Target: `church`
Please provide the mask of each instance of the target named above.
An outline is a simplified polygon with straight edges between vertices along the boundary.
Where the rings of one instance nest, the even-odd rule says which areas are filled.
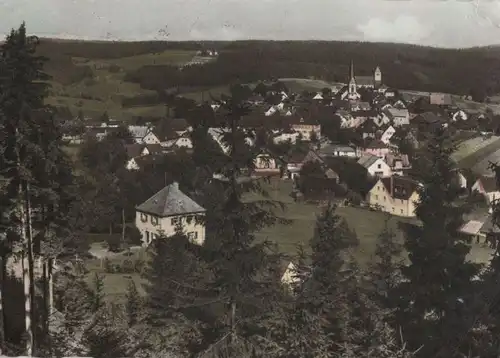
[[[359,100],[360,96],[358,92],[357,93],[358,88],[367,88],[374,89],[379,87],[382,83],[382,74],[380,68],[377,66],[374,72],[373,76],[354,76],[354,66],[351,60],[348,88],[346,95],[349,100]]]

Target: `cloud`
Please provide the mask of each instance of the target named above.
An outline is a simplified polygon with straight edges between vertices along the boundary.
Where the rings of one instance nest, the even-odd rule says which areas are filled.
[[[413,16],[403,15],[399,15],[392,21],[379,18],[372,18],[365,23],[357,26],[358,31],[360,31],[366,41],[380,41],[395,42],[418,43],[426,39],[431,33],[428,29]]]

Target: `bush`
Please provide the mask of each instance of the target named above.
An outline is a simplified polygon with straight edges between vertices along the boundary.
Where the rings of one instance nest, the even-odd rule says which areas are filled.
[[[134,264],[134,271],[137,273],[141,274],[145,266],[145,261],[141,259],[137,259]]]
[[[110,258],[105,258],[104,261],[104,268],[106,273],[116,273],[115,268],[114,266],[109,259]]]
[[[125,236],[126,243],[132,246],[138,246],[142,245],[142,236],[139,230],[134,226],[135,227],[127,227],[126,232],[126,238]]]
[[[120,252],[122,247],[121,239],[119,236],[115,235],[111,236],[109,236],[106,241],[108,246],[108,250],[112,252]]]
[[[135,269],[135,265],[133,261],[129,259],[125,259],[122,264],[121,268],[121,272],[129,274],[130,273],[134,273]]]

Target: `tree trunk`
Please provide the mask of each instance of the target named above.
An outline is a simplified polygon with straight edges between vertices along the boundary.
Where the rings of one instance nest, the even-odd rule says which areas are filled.
[[[25,347],[25,354],[28,356],[32,356],[33,348],[33,334],[31,316],[31,303],[32,299],[30,293],[30,279],[26,246],[28,244],[27,239],[26,212],[23,204],[18,204],[18,209],[20,217],[20,230],[21,242],[23,243],[22,256],[21,258],[22,262],[22,278],[24,291],[25,307],[25,341],[24,339]],[[19,184],[18,195],[20,201],[23,197],[23,189],[22,184]]]
[[[122,247],[125,247],[125,240],[126,224],[125,213],[125,209],[122,209],[122,238],[121,236]]]
[[[30,306],[31,324],[35,329],[31,328],[32,344],[33,350],[36,349],[35,342],[36,344],[36,337],[35,333],[37,324],[36,320],[35,297],[35,286],[34,263],[33,239],[32,214],[29,187],[29,183],[25,183],[25,202],[26,212],[27,234],[27,244],[29,284]]]
[[[6,255],[4,254],[1,259],[1,266],[0,268],[1,272],[1,276],[2,282],[1,280],[0,297],[0,356],[4,352],[5,342],[5,331],[6,333],[5,324],[5,308],[4,310],[5,286],[7,277],[6,276]]]

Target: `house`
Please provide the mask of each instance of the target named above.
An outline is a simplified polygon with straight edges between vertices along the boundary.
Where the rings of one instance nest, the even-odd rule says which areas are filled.
[[[128,129],[132,135],[133,138],[136,143],[141,144],[160,144],[160,139],[153,133],[152,129],[147,126],[128,126]]]
[[[446,123],[444,119],[437,115],[432,112],[426,112],[419,114],[413,118],[411,122],[412,126],[416,127],[420,132],[431,132],[441,127],[444,127]]]
[[[496,178],[493,176],[480,176],[476,181],[471,188],[472,192],[478,192],[484,196],[488,205],[492,205],[496,200],[500,199],[500,192],[497,186]]]
[[[462,226],[459,230],[459,232],[463,235],[470,237],[475,241],[477,240],[484,239],[486,236],[484,232],[480,229],[484,226],[484,222],[475,220],[470,220],[465,223]]]
[[[385,163],[390,167],[393,174],[400,175],[404,175],[407,170],[411,169],[411,164],[410,164],[408,155],[404,154],[398,154],[398,155],[391,153],[390,153],[385,156]]]
[[[301,134],[303,140],[307,141],[312,140],[310,139],[313,132],[318,140],[321,136],[321,127],[319,123],[311,118],[303,117],[293,115],[291,116],[287,116],[290,125],[293,130]]]
[[[301,169],[304,164],[308,162],[318,162],[323,165],[323,159],[314,151],[310,150],[310,151],[306,153],[300,152],[295,152],[286,158],[286,171],[284,174],[284,179],[294,179],[298,176]]]
[[[143,246],[147,246],[155,239],[161,235],[168,237],[174,235],[177,229],[181,228],[191,242],[202,245],[205,239],[205,225],[198,220],[204,216],[206,210],[190,198],[180,190],[177,182],[174,182],[161,190],[143,203],[136,207],[136,218],[135,223],[142,236]]]
[[[380,138],[381,141],[386,144],[389,144],[391,139],[394,135],[396,131],[394,127],[392,126],[388,126],[382,134]]]
[[[431,105],[451,105],[452,103],[452,98],[450,94],[440,93],[431,93],[429,97],[429,101]]]
[[[394,215],[406,217],[416,217],[415,211],[416,205],[420,198],[417,190],[420,184],[412,179],[404,176],[395,176],[380,178],[374,186],[372,187],[367,196],[367,201],[371,207],[379,207],[382,211],[390,213]]]
[[[460,109],[452,113],[452,121],[454,121],[455,122],[460,120],[465,121],[469,118],[468,117],[467,113]]]
[[[141,144],[137,143],[133,143],[133,144],[124,145],[127,153],[128,158],[134,158],[140,156],[147,155],[151,154],[146,145]]]
[[[171,139],[168,140],[161,144],[166,148],[173,149],[177,149],[182,148],[191,149],[193,148],[193,144],[191,138],[185,135],[180,137]]]
[[[359,159],[357,163],[366,169],[369,175],[379,177],[388,177],[392,175],[391,169],[387,163],[381,158],[377,156],[370,154],[365,154]]]
[[[409,112],[406,108],[400,109],[401,108],[390,107],[392,108],[387,108],[383,110],[382,115],[387,117],[394,126],[399,126],[408,125],[409,123]]]
[[[280,173],[282,167],[280,161],[270,154],[271,153],[263,152],[258,154],[254,160],[254,169],[256,173],[275,174]]]
[[[317,93],[313,98],[313,100],[322,100],[324,99],[322,94],[321,93]]]
[[[364,151],[366,153],[371,154],[377,156],[381,158],[385,158],[385,157],[388,153],[389,155],[390,149],[387,144],[382,141],[379,139],[373,139],[365,146]]]
[[[337,144],[325,144],[327,145],[322,145],[318,151],[319,156],[322,157],[348,157],[353,158],[357,156],[356,150],[353,148],[345,145]]]

